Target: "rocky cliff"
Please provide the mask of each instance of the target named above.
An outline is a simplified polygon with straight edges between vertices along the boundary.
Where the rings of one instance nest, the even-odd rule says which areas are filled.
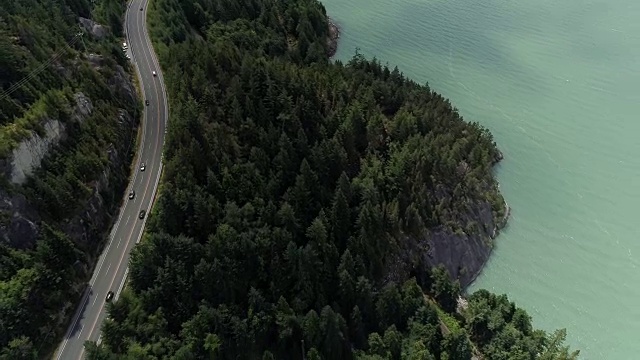
[[[480,225],[466,231],[454,231],[444,227],[432,228],[420,238],[405,237],[400,241],[403,247],[398,255],[389,262],[387,281],[393,280],[397,283],[401,283],[411,275],[424,271],[429,267],[443,265],[449,273],[452,279],[458,279],[463,289],[471,284],[481,272],[492,251],[493,241],[497,236],[500,230],[506,226],[511,210],[505,201],[501,209],[497,214],[488,201],[477,201],[471,208],[465,219],[466,223]],[[327,39],[328,56],[333,57],[337,51],[338,43],[341,34],[340,29],[333,18],[327,17],[329,32]],[[503,155],[499,150],[492,164],[496,165],[503,159]],[[449,191],[443,190],[441,196],[450,197]],[[462,172],[466,171],[468,164],[461,164]]]
[[[88,65],[104,83],[115,100],[124,107],[117,110],[112,123],[116,124],[118,141],[110,143],[102,149],[102,158],[108,159],[101,172],[91,176],[94,180],[84,184],[89,190],[90,194],[71,215],[58,222],[58,226],[82,249],[89,253],[94,252],[111,222],[119,199],[125,186],[134,143],[137,124],[135,110],[139,101],[131,76],[122,66],[107,62],[98,54],[80,54],[73,63],[78,68],[57,66],[56,70],[72,77],[79,67]],[[86,121],[96,121],[91,117],[96,102],[102,103],[107,99],[91,98],[82,92],[73,93],[72,108],[64,119],[45,116],[39,120],[38,131],[34,131],[19,142],[5,158],[0,159],[0,239],[14,248],[32,248],[38,238],[40,221],[46,220],[37,205],[23,188],[30,178],[39,177],[38,170],[55,149],[77,140],[69,138],[69,127],[78,127]],[[85,19],[80,19],[80,23],[103,38],[105,27]],[[89,124],[94,127],[101,124]]]
[[[329,33],[327,39],[328,55],[329,59],[335,55],[337,51],[340,34],[340,29],[334,20],[327,16],[328,30]]]
[[[28,248],[35,244],[38,234],[38,223],[41,219],[36,208],[19,190],[19,185],[23,184],[38,168],[51,149],[66,138],[65,125],[56,119],[44,119],[42,123],[46,131],[44,136],[34,133],[18,145],[9,158],[1,160],[0,169],[11,184],[7,189],[0,189],[0,211],[2,222],[0,226],[0,238],[15,248]],[[131,114],[121,108],[118,115],[118,121],[121,125],[121,130],[129,141],[122,144],[112,144],[103,150],[110,161],[97,180],[89,184],[92,194],[78,213],[65,221],[61,228],[79,245],[84,248],[91,248],[92,243],[100,239],[100,234],[106,230],[114,210],[107,207],[102,194],[111,187],[126,180],[122,170],[130,158],[129,154],[133,139],[136,122]],[[79,92],[76,97],[90,103],[89,99]],[[131,87],[130,83],[119,84],[125,87]],[[82,114],[80,104],[76,110]],[[84,117],[77,117],[82,121]]]
[[[425,235],[422,243],[426,245],[427,251],[422,254],[424,263],[430,266],[444,265],[453,279],[458,279],[463,289],[471,284],[480,273],[488,260],[493,247],[492,241],[506,224],[509,208],[505,202],[506,212],[503,219],[494,222],[490,203],[476,203],[475,212],[472,216],[482,225],[482,231],[478,233],[456,233],[443,228],[432,229],[430,233]]]
[[[491,254],[493,247],[493,241],[506,225],[510,213],[510,209],[507,203],[503,202],[497,211],[492,204],[484,200],[479,200],[471,205],[465,218],[459,221],[470,225],[467,229],[455,231],[443,226],[430,229],[419,238],[404,236],[400,239],[401,248],[397,256],[390,261],[386,281],[393,281],[401,283],[411,276],[425,274],[429,268],[443,265],[453,280],[458,280],[463,289],[470,285],[481,272]],[[451,197],[450,191],[440,190],[440,197]],[[503,156],[499,151],[494,163],[500,162]]]

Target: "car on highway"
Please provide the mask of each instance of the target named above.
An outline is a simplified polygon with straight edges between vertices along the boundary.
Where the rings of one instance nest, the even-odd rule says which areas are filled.
[[[118,222],[104,232],[108,233],[108,243],[115,246],[105,246],[101,254],[95,258],[91,281],[87,280],[87,290],[74,306],[65,335],[59,334],[61,341],[55,353],[52,345],[50,357],[53,360],[78,360],[86,357],[87,353],[83,343],[105,340],[102,325],[109,314],[105,314],[106,310],[117,302],[114,287],[118,292],[126,283],[131,250],[144,231],[146,218],[146,207],[151,205],[155,196],[154,190],[159,180],[156,173],[162,168],[156,156],[162,155],[163,134],[162,129],[168,116],[168,111],[162,111],[166,102],[165,86],[159,72],[154,70],[156,54],[148,36],[145,2],[127,3],[136,6],[142,14],[137,17],[134,6],[122,8],[127,12],[123,16],[124,23],[121,30],[124,30],[119,40],[113,39],[110,43],[116,53],[118,62],[123,66],[130,64],[141,88],[154,92],[154,114],[146,114],[150,118],[140,124],[141,140],[130,148],[136,159],[128,165],[138,165],[138,173],[131,169],[132,175],[125,186],[125,199],[120,198]],[[147,95],[141,95],[143,101],[148,100],[148,105],[143,104],[143,110],[150,106],[151,96],[147,90]],[[140,223],[128,217],[134,214],[137,206]],[[146,162],[141,158],[147,158],[152,161],[152,167],[147,173]],[[139,202],[136,187],[143,191]],[[146,62],[144,58],[153,59],[153,65]],[[153,79],[149,79],[147,73],[150,68]],[[54,342],[50,335],[46,342]],[[134,48],[137,61],[133,62]],[[119,43],[121,51],[116,51]],[[94,50],[88,49],[87,54]],[[94,62],[98,60],[89,58]]]
[[[147,106],[149,106],[150,102],[149,104],[149,100],[145,100],[146,107]]]

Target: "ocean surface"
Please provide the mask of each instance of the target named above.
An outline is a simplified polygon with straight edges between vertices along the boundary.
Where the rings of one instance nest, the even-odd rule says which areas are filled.
[[[498,238],[491,260],[471,290],[483,288],[506,294],[532,315],[535,326],[546,330],[568,328],[568,344],[581,350],[581,359],[626,360],[640,359],[640,0],[482,0],[322,0],[329,15],[343,28],[337,59],[348,60],[358,47],[363,55],[396,65],[408,76],[421,83],[428,82],[432,88],[449,98],[467,120],[479,122],[491,130],[506,158],[496,169],[502,192],[512,209],[509,225]]]

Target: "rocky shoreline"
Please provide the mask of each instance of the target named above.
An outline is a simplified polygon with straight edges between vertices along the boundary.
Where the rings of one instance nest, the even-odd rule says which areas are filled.
[[[328,57],[331,58],[334,56],[337,51],[338,43],[340,36],[340,29],[334,20],[327,16],[328,28],[328,35],[327,39],[328,53]]]
[[[493,240],[499,235],[500,231],[506,227],[511,213],[511,209],[505,199],[504,205],[505,207],[505,213],[501,221],[496,224],[492,233],[491,238]],[[493,251],[494,245],[492,242],[488,255],[484,259],[481,265],[466,282],[461,283],[461,284],[465,290],[469,286],[478,278],[484,269]]]
[[[402,242],[408,246],[391,262],[385,281],[392,281],[401,282],[408,277],[411,272],[422,266],[417,264],[423,264],[429,267],[443,265],[453,280],[457,279],[464,290],[473,283],[482,272],[491,255],[494,245],[493,241],[507,224],[512,209],[503,198],[504,204],[504,213],[500,219],[492,213],[491,206],[488,202],[477,202],[468,215],[467,221],[476,221],[482,225],[482,231],[477,234],[455,233],[443,227],[431,229],[421,237],[417,238],[405,237]],[[331,17],[327,17],[328,27],[328,34],[327,41],[329,58],[333,57],[337,51],[338,43],[341,33],[339,27]],[[504,159],[502,152],[498,149],[493,162],[494,166]]]

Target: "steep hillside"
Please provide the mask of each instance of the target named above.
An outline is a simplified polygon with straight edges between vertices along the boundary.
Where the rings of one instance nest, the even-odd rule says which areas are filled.
[[[101,345],[89,344],[90,358],[161,359],[468,359],[474,356],[495,359],[574,359],[562,345],[563,331],[552,335],[532,330],[529,316],[502,296],[480,292],[460,301],[460,283],[450,281],[450,275],[462,278],[470,261],[476,271],[486,258],[498,224],[504,221],[506,210],[490,168],[501,156],[487,130],[464,121],[447,100],[430,89],[408,80],[400,73],[357,55],[347,64],[328,62],[328,24],[323,6],[315,0],[155,0],[151,8],[153,36],[160,53],[171,102],[162,191],[149,222],[148,234],[132,254],[129,285],[117,303],[111,305]],[[432,265],[444,262],[448,270]]]
[[[125,56],[120,48],[121,18],[125,4],[114,0],[100,1],[95,9],[89,0],[6,0],[0,7],[0,350],[0,358],[18,359],[24,353],[49,351],[51,343],[56,343],[91,272],[125,185],[134,148],[139,104]]]

